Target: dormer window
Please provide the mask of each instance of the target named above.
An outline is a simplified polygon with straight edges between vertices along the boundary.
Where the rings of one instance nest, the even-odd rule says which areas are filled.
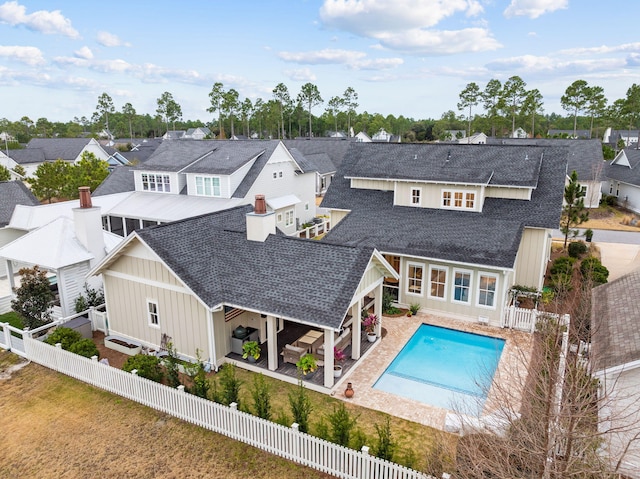
[[[221,196],[220,185],[220,177],[211,177],[195,176],[196,195],[201,196],[212,196],[217,197]]]
[[[411,205],[414,206],[420,206],[421,204],[421,189],[419,188],[412,188],[411,191]]]
[[[170,179],[169,175],[151,174],[144,173],[141,175],[143,190],[147,191],[170,192]]]
[[[442,190],[442,199],[441,206],[444,208],[458,209],[473,210],[475,206],[475,192],[470,191],[452,190]]]

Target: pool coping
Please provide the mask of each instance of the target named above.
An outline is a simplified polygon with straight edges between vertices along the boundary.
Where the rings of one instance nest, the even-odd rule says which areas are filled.
[[[497,410],[499,406],[497,398],[504,390],[508,390],[518,405],[521,399],[522,378],[526,378],[527,371],[533,345],[533,336],[529,333],[511,330],[427,314],[421,313],[410,317],[389,317],[383,316],[382,325],[388,333],[360,359],[350,374],[343,378],[335,390],[337,395],[341,396],[346,382],[351,382],[355,393],[351,399],[344,399],[359,405],[380,411],[444,431],[447,414],[457,414],[448,409],[444,409],[373,388],[374,384],[413,335],[421,324],[427,324],[504,339],[506,342],[494,378],[494,384],[488,394],[481,417],[488,415]]]

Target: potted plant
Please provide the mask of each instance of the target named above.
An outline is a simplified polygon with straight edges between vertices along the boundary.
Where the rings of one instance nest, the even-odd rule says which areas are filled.
[[[585,230],[584,234],[586,242],[591,242],[592,240],[593,234],[593,230],[589,228],[590,229]]]
[[[377,337],[375,331],[376,327],[379,322],[378,317],[374,314],[369,314],[362,322],[362,326],[367,334],[367,338],[369,342],[375,342]]]
[[[347,358],[343,350],[338,348],[334,347],[334,361],[335,359],[334,368],[334,378],[340,378],[343,370],[342,365],[337,363],[341,363]]]
[[[302,374],[304,379],[310,379],[313,375],[317,369],[317,362],[315,357],[311,354],[307,353],[300,358],[296,364],[296,366]]]
[[[243,356],[242,354],[243,359],[247,359],[251,362],[255,363],[259,358],[261,353],[261,349],[257,341],[248,341],[243,343],[242,350],[243,348]]]
[[[421,307],[420,303],[412,303],[409,308],[411,315],[417,315]]]

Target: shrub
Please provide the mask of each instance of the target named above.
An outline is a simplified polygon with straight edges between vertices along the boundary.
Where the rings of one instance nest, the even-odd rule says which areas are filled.
[[[187,392],[208,400],[209,391],[211,387],[211,383],[206,376],[206,370],[205,365],[198,356],[198,362],[189,368],[189,374],[192,380],[193,386],[187,389]]]
[[[298,424],[300,432],[309,432],[309,417],[312,410],[313,409],[309,395],[301,380],[298,383],[298,387],[289,393],[288,396],[290,406],[294,421]]]
[[[394,299],[393,295],[387,292],[383,292],[382,303],[382,308],[385,313],[389,311],[393,306]],[[368,314],[368,313],[363,316],[363,320]]]
[[[95,356],[100,357],[99,351],[97,347],[91,339],[85,338],[71,344],[68,350],[73,353],[89,358]]]
[[[421,307],[420,303],[412,303],[409,308],[412,315],[416,315],[419,311]]]
[[[604,284],[608,282],[609,271],[601,262],[598,258],[590,256],[584,259],[581,264],[580,270],[584,278],[591,281],[596,284]]]
[[[168,385],[174,388],[182,384],[179,378],[179,359],[177,355],[177,351],[170,341],[167,345],[168,356],[164,359],[163,364],[166,370],[167,380]]]
[[[240,399],[239,394],[242,381],[237,377],[236,372],[235,365],[231,364],[226,364],[221,368],[220,375],[220,384],[222,389],[220,393],[220,399],[222,404],[229,405],[235,402],[240,409]]]
[[[375,427],[377,435],[377,441],[373,453],[376,456],[389,461],[393,461],[393,456],[396,445],[392,438],[390,422],[390,418],[388,415],[385,422],[381,425],[376,423]]]
[[[617,204],[617,197],[612,195],[603,195],[600,202],[601,205],[612,206],[616,206]]]
[[[137,370],[137,375],[151,380],[157,382],[161,382],[164,376],[160,361],[158,357],[148,355],[138,354],[128,358],[122,369],[127,372]]]
[[[563,294],[571,290],[573,286],[572,283],[572,278],[571,274],[560,272],[551,276],[550,283],[551,287],[555,290],[557,294],[561,296]]]
[[[269,420],[271,419],[271,387],[265,380],[264,376],[262,374],[254,375],[253,384],[253,388],[251,393],[253,401],[255,415],[261,418]]]
[[[83,339],[80,333],[70,328],[66,327],[58,327],[53,331],[45,341],[48,344],[54,345],[61,342],[62,349],[69,350],[72,345]]]
[[[550,269],[551,275],[555,275],[561,273],[566,274],[570,276],[573,270],[573,266],[576,260],[568,256],[562,256],[555,259]]]
[[[568,253],[571,258],[579,258],[587,252],[587,246],[584,242],[580,241],[571,242],[568,247]]]
[[[76,298],[75,303],[75,309],[76,313],[80,313],[85,311],[91,307],[96,307],[101,305],[105,302],[104,293],[102,289],[96,289],[89,287],[89,285],[85,283],[84,288],[84,293],[82,293]]]
[[[358,416],[352,416],[346,408],[342,401],[336,409],[335,405],[332,413],[328,415],[328,419],[331,426],[330,440],[335,443],[347,447],[349,446],[351,432],[357,422]]]

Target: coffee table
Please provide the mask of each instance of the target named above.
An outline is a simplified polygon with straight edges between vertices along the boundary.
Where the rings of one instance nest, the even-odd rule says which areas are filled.
[[[313,330],[309,330],[301,337],[296,341],[298,347],[302,347],[306,349],[308,353],[316,353],[317,350],[323,343],[324,332]]]

